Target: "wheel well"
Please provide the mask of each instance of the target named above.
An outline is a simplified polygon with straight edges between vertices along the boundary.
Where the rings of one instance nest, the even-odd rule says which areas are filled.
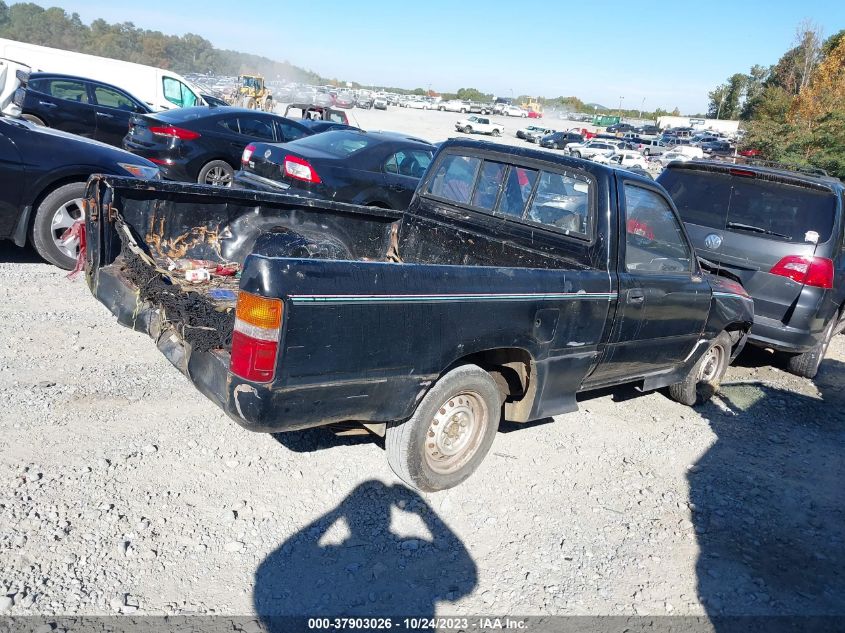
[[[478,352],[464,356],[451,365],[447,370],[464,364],[476,364],[490,374],[505,397],[505,416],[508,420],[516,422],[528,421],[537,390],[535,363],[530,353],[523,348],[501,348]]]

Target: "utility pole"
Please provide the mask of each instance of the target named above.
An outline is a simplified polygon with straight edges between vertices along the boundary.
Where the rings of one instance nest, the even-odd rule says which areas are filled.
[[[646,98],[644,96],[641,103],[641,107],[639,111],[638,118],[642,118],[642,113],[644,109],[644,106]]]
[[[618,110],[620,118],[621,118],[622,114],[622,105],[624,98],[624,96],[620,96],[619,99],[619,106]]]

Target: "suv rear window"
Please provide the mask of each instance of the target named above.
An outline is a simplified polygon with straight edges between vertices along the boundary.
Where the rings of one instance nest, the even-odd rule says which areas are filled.
[[[830,237],[833,224],[836,198],[833,193],[759,178],[684,169],[667,169],[659,178],[659,183],[665,187],[674,201],[684,222],[716,229],[755,234],[776,240],[803,243],[808,232],[817,232],[819,244],[826,242]]]

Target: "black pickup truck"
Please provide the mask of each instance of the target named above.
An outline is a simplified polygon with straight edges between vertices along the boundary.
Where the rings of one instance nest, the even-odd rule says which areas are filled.
[[[533,150],[456,139],[442,144],[407,210],[395,211],[284,195],[105,177],[92,177],[87,192],[85,275],[92,292],[125,325],[150,334],[162,352],[204,393],[247,429],[266,432],[287,431],[352,420],[385,437],[388,462],[401,479],[423,490],[440,490],[459,484],[476,468],[491,446],[501,418],[520,423],[576,410],[578,392],[636,381],[645,391],[666,387],[674,399],[690,405],[709,397],[744,342],[753,318],[753,303],[738,283],[703,274],[670,198],[658,184],[626,171]],[[193,285],[171,268],[186,257],[239,267],[240,277],[212,276],[210,281]]]

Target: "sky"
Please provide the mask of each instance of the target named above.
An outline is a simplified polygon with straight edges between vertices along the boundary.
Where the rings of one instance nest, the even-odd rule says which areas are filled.
[[[834,0],[741,0],[700,3],[638,2],[603,2],[464,0],[355,0],[308,2],[241,0],[235,3],[216,0],[145,0],[141,2],[91,0],[37,0],[41,6],[59,6],[69,12],[77,12],[86,24],[99,17],[111,22],[132,21],[136,26],[178,35],[191,32],[209,39],[216,47],[258,54],[313,70],[322,75],[361,83],[452,92],[463,86],[498,95],[574,96],[610,107],[652,110],[657,107],[693,114],[707,110],[707,93],[735,72],[746,72],[753,64],[773,65],[792,44],[798,24],[807,18],[820,26],[826,36],[845,28],[845,2]]]

